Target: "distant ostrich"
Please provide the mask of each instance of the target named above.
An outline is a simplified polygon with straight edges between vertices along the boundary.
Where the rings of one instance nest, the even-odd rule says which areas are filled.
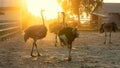
[[[56,47],[58,42],[57,39],[57,38],[59,31],[63,29],[63,24],[58,22],[59,23],[54,22],[56,23],[51,23],[49,26],[49,28],[50,32],[55,34],[55,47]],[[60,44],[62,45],[61,41]]]
[[[71,55],[72,43],[76,37],[77,38],[79,36],[78,32],[76,28],[67,27],[65,23],[65,13],[63,11],[63,21],[64,27],[58,34],[59,38],[62,43],[68,47],[68,51],[69,53],[68,57],[68,61],[71,61]]]
[[[106,44],[107,40],[107,32],[109,32],[109,44],[113,43],[111,41],[111,32],[116,32],[116,31],[118,28],[116,23],[112,22],[110,23],[103,23],[100,28],[100,33],[104,33],[105,31],[105,39],[104,44]]]
[[[31,26],[25,30],[24,38],[25,42],[30,38],[32,38],[34,40],[32,49],[31,54],[32,57],[34,57],[33,52],[35,46],[36,48],[36,50],[38,54],[38,56],[40,56],[39,52],[37,48],[37,44],[36,43],[38,39],[42,39],[42,38],[46,37],[47,33],[47,29],[44,23],[43,12],[43,10],[41,10],[41,14],[43,22],[43,25],[37,25]]]

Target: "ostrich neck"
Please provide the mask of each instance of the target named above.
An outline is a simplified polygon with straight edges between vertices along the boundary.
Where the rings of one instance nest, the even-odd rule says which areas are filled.
[[[42,22],[43,20],[43,25],[45,25],[44,20],[43,13],[41,11]]]
[[[64,27],[66,27],[65,18],[65,13],[63,13],[63,23]]]

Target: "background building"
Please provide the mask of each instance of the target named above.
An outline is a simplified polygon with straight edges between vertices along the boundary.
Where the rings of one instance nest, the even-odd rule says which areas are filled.
[[[103,3],[102,8],[101,6],[95,9],[94,13],[93,11],[93,16],[92,20],[96,20],[98,23],[109,22],[114,22],[120,25],[120,3]]]

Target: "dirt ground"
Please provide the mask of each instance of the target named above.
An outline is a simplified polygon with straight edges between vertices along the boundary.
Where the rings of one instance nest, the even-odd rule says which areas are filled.
[[[73,43],[72,53],[72,61],[68,62],[69,61],[66,61],[68,53],[68,49],[66,47],[62,47],[59,45],[56,47],[54,47],[54,34],[48,33],[48,34],[45,39],[40,40],[37,42],[39,50],[42,56],[38,57],[32,57],[30,56],[30,52],[32,47],[32,43],[33,41],[34,40],[30,39],[25,43],[23,38],[23,34],[20,34],[14,37],[15,38],[8,39],[4,41],[0,41],[0,68],[120,68],[120,32],[119,32],[112,34],[112,44],[103,44],[104,40],[104,34],[100,34],[99,32],[80,32],[79,38],[76,38]]]

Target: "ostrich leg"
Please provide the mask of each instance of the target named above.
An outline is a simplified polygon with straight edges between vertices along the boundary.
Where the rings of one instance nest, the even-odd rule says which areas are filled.
[[[112,44],[111,39],[111,33],[110,31],[109,38],[109,44]]]
[[[107,36],[107,32],[105,32],[105,39],[104,44],[106,44]]]
[[[55,40],[55,48],[57,45],[57,35],[56,33]]]
[[[36,50],[38,54],[38,56],[41,56],[38,50],[36,42],[35,44]]]
[[[35,42],[34,40],[31,52],[31,56],[34,57],[33,53]]]
[[[68,57],[68,61],[71,61],[71,53],[72,45],[68,45],[68,51],[69,53]]]

